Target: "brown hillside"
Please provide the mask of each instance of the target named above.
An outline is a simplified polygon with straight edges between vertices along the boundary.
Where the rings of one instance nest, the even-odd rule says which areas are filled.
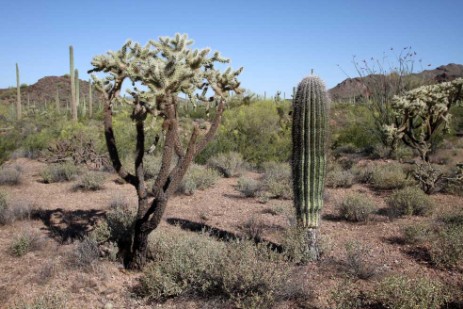
[[[369,91],[366,85],[371,84],[370,81],[376,77],[373,75],[369,75],[364,77],[348,78],[329,90],[330,95],[333,101],[341,101],[352,100],[352,98],[358,99],[364,97]],[[422,81],[422,84],[431,84],[454,80],[455,79],[463,76],[463,65],[450,63],[452,64],[443,65],[431,70],[425,70],[419,73],[410,74],[414,80]]]
[[[21,89],[22,104],[31,104],[42,105],[48,103],[55,102],[57,94],[58,93],[61,106],[66,106],[70,100],[71,94],[70,77],[66,75],[64,76],[49,76],[39,79],[35,84],[28,86],[22,86]],[[15,102],[16,98],[16,88],[12,88],[4,89],[0,89],[0,104],[10,104]],[[79,91],[80,95],[80,99],[88,101],[89,86],[89,82],[80,80]],[[102,99],[101,95],[94,91],[94,103],[95,103]]]

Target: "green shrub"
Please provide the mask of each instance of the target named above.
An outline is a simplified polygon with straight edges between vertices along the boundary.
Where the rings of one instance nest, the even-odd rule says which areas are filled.
[[[12,219],[11,212],[8,206],[5,193],[0,191],[0,225],[3,225],[8,224],[12,222]]]
[[[241,154],[246,162],[248,162],[259,165],[267,161],[283,162],[288,160],[290,156],[291,146],[291,133],[288,115],[291,106],[290,102],[285,102],[277,105],[271,101],[260,101],[248,105],[244,105],[234,108],[228,109],[224,112],[222,124],[216,137],[197,158],[197,162],[204,163],[212,156],[233,151]]]
[[[379,287],[375,289],[374,295],[372,297],[376,302],[381,304],[387,308],[415,309],[418,308],[433,308],[437,309],[444,305],[447,299],[445,292],[444,287],[441,283],[434,280],[430,280],[425,278],[417,278],[411,279],[401,276],[393,276],[391,277],[387,277],[381,281]]]
[[[32,251],[40,249],[42,244],[42,239],[36,234],[30,231],[26,231],[21,233],[13,242],[10,247],[10,251],[13,256],[20,257]]]
[[[255,197],[257,196],[260,189],[260,185],[259,182],[253,179],[244,177],[240,177],[238,180],[237,187],[238,191],[242,193],[245,197]]]
[[[185,176],[179,186],[177,191],[184,194],[189,195],[193,194],[195,190],[204,190],[214,185],[218,179],[219,175],[217,171],[200,165],[192,164],[189,168]]]
[[[215,241],[203,235],[190,235],[186,236],[178,231],[174,233],[155,234],[150,241],[150,246],[153,253],[154,262],[146,267],[143,275],[140,279],[140,294],[153,300],[160,300],[181,295],[195,295],[206,298],[217,297],[228,299],[234,307],[243,308],[271,308],[278,293],[286,280],[287,274],[279,267],[275,267],[272,263],[271,255],[265,246],[257,246],[253,243],[245,242],[231,243],[227,244]]]
[[[430,256],[433,263],[438,267],[451,269],[457,267],[461,262],[463,258],[463,226],[451,225],[438,230],[434,237],[431,238],[431,245],[429,251]]]
[[[90,191],[95,191],[103,189],[103,187],[106,177],[103,173],[90,171],[81,176],[78,182],[75,186],[76,191],[77,190]]]
[[[427,224],[414,224],[416,225],[407,226],[401,229],[401,232],[403,236],[405,243],[410,244],[417,245],[429,240],[432,236],[432,231],[431,227]]]
[[[0,185],[18,185],[21,183],[22,179],[22,168],[18,165],[15,165],[11,166],[4,166],[4,167],[0,169]]]
[[[354,176],[350,170],[344,170],[338,165],[334,166],[328,170],[325,179],[325,185],[330,188],[350,188],[353,184],[354,180]]]
[[[406,215],[411,215],[426,216],[431,214],[435,206],[433,200],[420,189],[416,187],[409,187],[393,192],[386,200],[388,207],[390,217],[394,218]]]
[[[371,214],[375,211],[375,205],[373,201],[369,198],[361,194],[355,193],[349,195],[341,202],[336,205],[337,210],[340,217],[348,221],[355,222],[368,222]]]
[[[128,203],[124,198],[120,197],[115,197],[111,202],[110,206],[110,210],[106,214],[107,223],[110,233],[110,239],[116,242],[123,242],[132,237],[134,221],[135,221],[135,214],[131,210]]]
[[[392,163],[381,165],[377,165],[372,168],[370,182],[371,185],[374,189],[383,190],[399,189],[403,188],[410,183],[400,164]]]
[[[289,164],[285,163],[269,162],[265,162],[262,167],[264,172],[263,177],[261,181],[261,190],[269,193],[272,197],[286,199],[291,199],[293,195],[292,181],[291,172]]]
[[[71,163],[63,163],[59,164],[53,164],[46,167],[41,173],[42,180],[46,183],[52,183],[68,181],[74,180],[80,172],[78,167]]]
[[[211,157],[207,162],[207,165],[212,168],[215,169],[225,177],[227,178],[239,176],[242,171],[244,167],[244,163],[243,158],[241,154],[236,152],[231,152],[227,153],[221,153]]]

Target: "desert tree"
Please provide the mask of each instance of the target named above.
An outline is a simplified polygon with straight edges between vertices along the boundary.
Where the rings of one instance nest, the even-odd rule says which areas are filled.
[[[148,236],[159,224],[167,205],[168,200],[175,192],[195,156],[204,149],[207,144],[214,136],[219,126],[228,96],[231,92],[240,93],[237,77],[243,68],[235,71],[229,68],[222,72],[215,67],[217,63],[228,63],[227,59],[222,58],[218,51],[210,55],[210,49],[193,49],[189,47],[193,42],[185,35],[176,34],[174,38],[160,37],[158,41],[149,41],[145,46],[129,41],[124,44],[120,50],[94,57],[92,64],[94,68],[88,72],[103,72],[107,75],[101,79],[92,74],[95,87],[104,94],[104,128],[107,147],[113,166],[121,178],[135,187],[138,197],[138,207],[132,233],[132,239],[121,249],[124,254],[124,265],[130,269],[140,269],[146,262]],[[133,110],[127,125],[134,124],[136,128],[135,172],[130,174],[120,161],[113,125],[112,107],[117,101],[132,104]],[[208,108],[215,106],[216,110],[209,129],[203,134],[195,122],[188,142],[183,146],[179,137],[178,107],[180,93],[186,94],[192,102],[202,101]],[[160,170],[151,188],[147,188],[144,178],[143,158],[145,153],[145,122],[148,117],[155,117],[162,122],[163,143]],[[131,81],[128,97],[120,95],[122,85],[125,80]]]

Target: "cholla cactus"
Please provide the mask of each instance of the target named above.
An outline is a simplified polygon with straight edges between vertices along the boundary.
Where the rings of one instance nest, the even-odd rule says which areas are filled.
[[[442,127],[444,131],[448,131],[451,117],[449,111],[451,107],[459,102],[463,99],[463,79],[461,78],[453,81],[429,86],[423,86],[410,91],[402,96],[394,96],[392,106],[396,120],[394,125],[384,126],[384,131],[391,140],[401,140],[410,147],[417,150],[424,161],[429,161],[429,153],[432,148],[432,138]]]
[[[166,207],[168,198],[174,193],[193,159],[213,137],[218,129],[226,101],[230,92],[241,92],[237,78],[242,69],[233,72],[230,68],[221,73],[214,67],[217,62],[224,63],[229,62],[217,52],[209,56],[210,49],[193,50],[188,47],[193,42],[185,35],[177,34],[174,38],[162,37],[157,41],[151,41],[145,46],[129,41],[118,51],[95,57],[92,62],[94,69],[89,72],[104,72],[108,75],[102,80],[93,75],[95,87],[105,95],[104,120],[106,143],[114,168],[122,178],[136,188],[139,202],[133,234],[133,242],[126,245],[125,265],[129,268],[139,269],[145,264],[147,249],[147,238],[150,232],[157,228]],[[136,144],[135,174],[128,173],[120,161],[112,125],[112,105],[117,101],[128,103],[134,106],[131,117],[133,122],[128,119],[128,125],[136,124]],[[187,94],[193,103],[197,100],[203,101],[208,106],[215,103],[216,111],[210,127],[204,136],[200,137],[199,127],[195,124],[188,145],[182,145],[179,138],[178,109],[178,95],[181,93]],[[148,116],[153,116],[161,119],[164,141],[160,171],[151,189],[146,188],[143,165],[145,130],[144,122]],[[129,91],[130,98],[121,98],[120,93],[123,82],[127,79],[133,84]],[[178,158],[176,166],[172,169],[174,155]],[[147,87],[143,90],[137,88],[136,83]],[[149,195],[154,197],[149,200]]]

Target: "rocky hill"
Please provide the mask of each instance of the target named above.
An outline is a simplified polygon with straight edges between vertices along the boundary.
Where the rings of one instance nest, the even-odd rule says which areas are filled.
[[[60,104],[63,107],[68,105],[70,101],[71,93],[70,78],[67,74],[63,76],[49,76],[39,79],[35,84],[21,87],[21,96],[23,105],[31,104],[40,105],[51,103],[55,104],[57,96],[59,98]],[[0,104],[11,104],[16,102],[16,88],[14,87],[4,89],[0,89]],[[79,80],[79,88],[80,100],[83,101],[85,99],[88,103],[89,87],[89,82],[81,80]],[[93,100],[95,105],[104,98],[94,90],[93,95]]]
[[[333,101],[347,101],[358,100],[366,96],[370,92],[367,85],[370,84],[373,79],[377,78],[377,75],[369,75],[364,77],[348,78],[329,90],[330,95]],[[425,70],[418,73],[414,73],[409,76],[422,84],[430,84],[450,81],[463,76],[463,65],[450,63],[452,64],[440,66],[431,70]]]

